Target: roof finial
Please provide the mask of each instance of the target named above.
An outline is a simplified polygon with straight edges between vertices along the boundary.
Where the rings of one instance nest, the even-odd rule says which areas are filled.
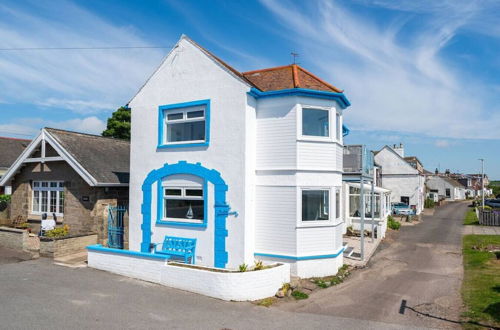
[[[291,55],[293,58],[293,64],[297,64],[296,62],[296,58],[300,55],[298,53],[292,52],[291,51]]]

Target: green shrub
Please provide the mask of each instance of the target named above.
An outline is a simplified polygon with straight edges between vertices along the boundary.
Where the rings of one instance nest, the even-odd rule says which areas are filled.
[[[427,198],[424,203],[424,207],[427,208],[433,208],[435,207],[435,203],[433,199]]]
[[[56,228],[52,230],[46,231],[44,236],[51,238],[60,238],[65,237],[69,235],[69,226],[65,225],[62,227]]]
[[[248,265],[244,263],[240,265],[239,266],[239,272],[246,272],[248,267]]]
[[[1,195],[0,196],[0,202],[4,201],[5,202],[10,202],[11,200],[11,195],[7,195],[3,194]]]
[[[401,225],[399,222],[395,221],[393,217],[391,216],[389,216],[388,219],[388,227],[391,229],[395,230],[399,230]]]
[[[309,297],[308,294],[302,292],[298,290],[296,290],[292,292],[291,295],[297,300],[307,299]]]

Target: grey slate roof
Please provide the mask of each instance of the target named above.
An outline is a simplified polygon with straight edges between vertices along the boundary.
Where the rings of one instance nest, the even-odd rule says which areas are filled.
[[[128,141],[105,137],[50,128],[44,128],[48,133],[57,140],[66,151],[71,154],[76,161],[96,179],[99,184],[129,184],[129,178],[130,143]]]
[[[0,168],[6,169],[10,167],[29,144],[31,140],[12,138],[4,137],[0,137]]]

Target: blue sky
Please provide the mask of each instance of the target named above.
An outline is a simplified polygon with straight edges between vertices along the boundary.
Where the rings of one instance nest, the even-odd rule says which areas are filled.
[[[390,0],[316,1],[211,1],[112,1],[6,1],[0,3],[0,48],[47,47],[173,46],[182,33],[186,34],[240,71],[245,71],[292,63],[290,52],[299,52],[298,62],[304,67],[344,90],[352,105],[345,113],[345,122],[352,130],[345,143],[363,143],[376,150],[385,144],[404,143],[407,155],[416,155],[430,171],[439,168],[463,172],[479,172],[479,158],[486,158],[486,170],[491,178],[500,179],[500,31],[500,2],[494,0],[472,1],[394,1]],[[110,113],[128,101],[157,66],[169,48],[116,50],[56,50],[0,51],[0,135],[24,137],[34,135],[42,126],[48,126],[97,133],[101,132]]]

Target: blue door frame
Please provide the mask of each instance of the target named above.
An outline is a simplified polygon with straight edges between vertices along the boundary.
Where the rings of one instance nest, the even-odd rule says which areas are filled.
[[[215,197],[214,210],[214,227],[214,266],[220,268],[225,268],[228,260],[228,254],[226,250],[226,238],[228,234],[226,227],[226,220],[230,209],[226,202],[226,194],[228,187],[218,171],[205,168],[199,163],[193,164],[182,160],[175,164],[166,164],[161,168],[151,171],[147,176],[142,185],[143,197],[143,202],[141,206],[141,210],[143,221],[141,227],[142,233],[141,252],[149,253],[151,250],[151,225],[152,215],[151,211],[152,207],[152,186],[167,176],[178,174],[189,174],[197,176],[214,185],[214,193]]]

